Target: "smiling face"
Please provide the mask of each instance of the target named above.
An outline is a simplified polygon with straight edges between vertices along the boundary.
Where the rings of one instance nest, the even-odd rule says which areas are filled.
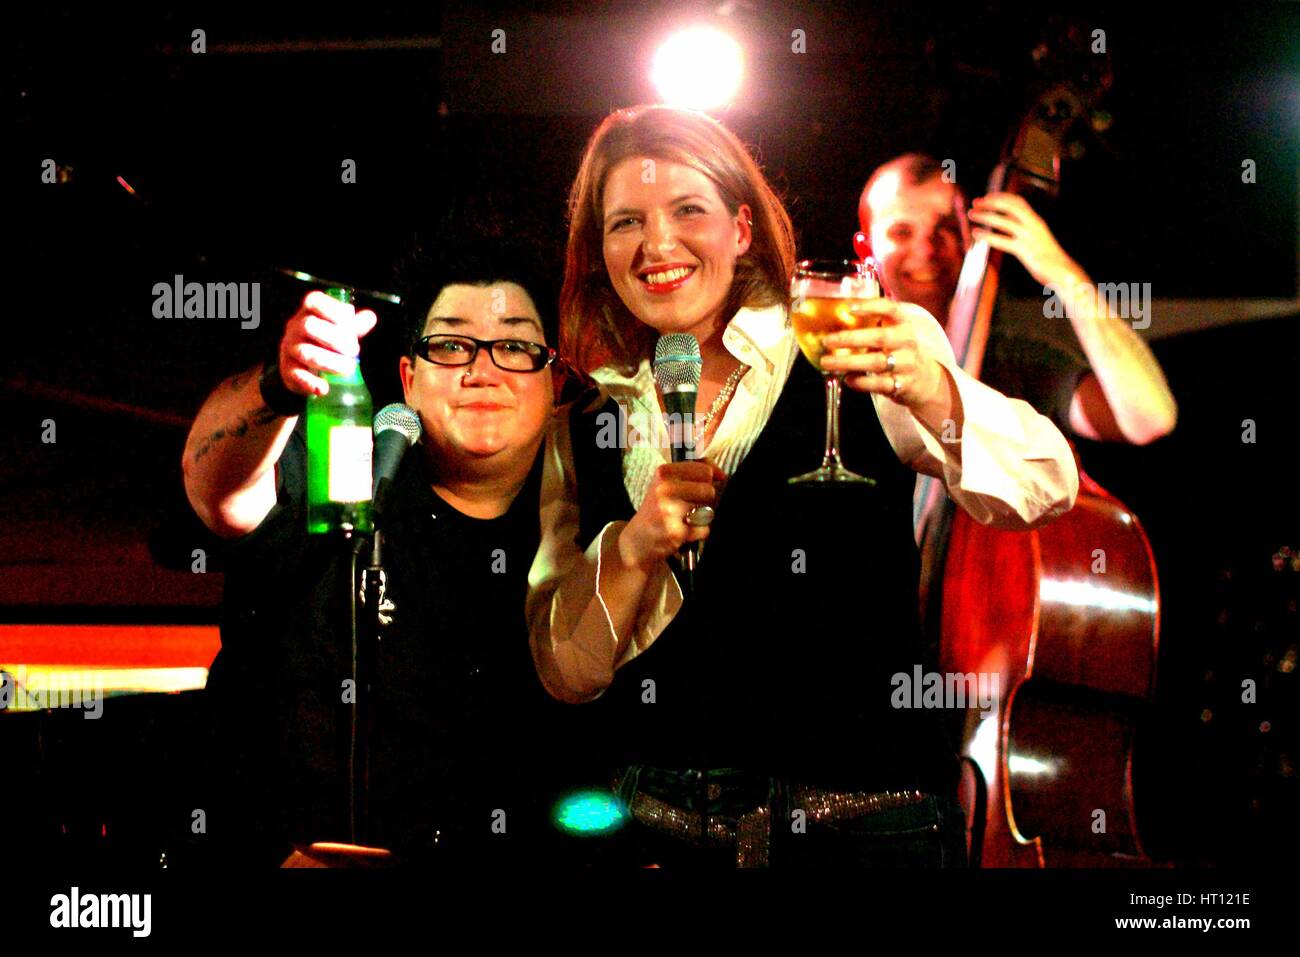
[[[885,282],[894,296],[903,301],[921,305],[941,323],[946,324],[949,305],[956,289],[965,250],[959,195],[953,185],[936,176],[918,184],[909,185],[895,172],[881,177],[861,199],[864,228],[869,214],[871,250],[882,265]]]
[[[480,348],[471,366],[441,366],[420,357],[402,357],[400,371],[406,403],[419,412],[424,430],[424,439],[436,461],[451,469],[482,472],[484,466],[517,464],[523,459],[532,460],[553,407],[552,375],[549,367],[537,372],[515,372],[498,369],[487,350]],[[523,288],[508,281],[485,286],[449,285],[442,290],[429,311],[423,335],[454,334],[484,340],[517,339],[546,344],[535,303]]]
[[[741,204],[734,216],[728,211],[711,178],[686,165],[633,156],[612,166],[605,180],[602,224],[604,261],[612,287],[636,319],[663,333],[690,333],[703,342],[719,331],[730,318],[721,314],[732,287],[736,260],[750,248],[750,207]]]

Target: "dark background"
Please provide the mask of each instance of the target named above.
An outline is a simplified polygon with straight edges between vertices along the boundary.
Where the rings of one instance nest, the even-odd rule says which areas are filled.
[[[608,109],[656,99],[646,76],[656,38],[712,12],[716,4],[612,2],[356,9],[162,14],[28,9],[14,25],[4,71],[11,314],[0,372],[5,408],[0,483],[0,613],[5,621],[214,621],[220,577],[168,573],[153,565],[145,543],[179,489],[178,462],[189,420],[214,384],[263,355],[306,289],[272,272],[284,265],[375,289],[392,288],[394,263],[450,209],[487,193],[509,227],[561,243],[565,197],[586,138]],[[1154,852],[1186,860],[1278,859],[1297,850],[1296,578],[1270,564],[1281,545],[1300,546],[1295,490],[1295,307],[1270,318],[1181,335],[1157,312],[1149,332],[1181,408],[1176,434],[1145,449],[1080,445],[1087,470],[1143,518],[1159,563],[1165,601],[1158,705],[1140,743]],[[1300,17],[1295,4],[1201,11],[1127,4],[1079,9],[1080,24],[1105,30],[1115,82],[1100,104],[1114,123],[1064,168],[1061,198],[1044,209],[1066,248],[1099,281],[1150,282],[1156,299],[1296,299],[1300,125]],[[1033,79],[1028,50],[1052,23],[1013,4],[740,4],[726,21],[750,58],[740,101],[718,115],[752,145],[789,203],[804,254],[848,254],[862,181],[877,163],[911,148],[956,160],[958,181],[977,195]],[[243,331],[236,320],[154,320],[152,286],[179,273],[189,280],[262,281],[262,327]],[[397,398],[395,311],[384,308],[362,365],[377,406]],[[1239,703],[1241,678],[1260,681],[1260,705]],[[41,184],[40,162],[56,160],[66,183]],[[207,54],[188,52],[194,27],[206,30]],[[342,159],[357,160],[357,184],[340,183]],[[793,28],[806,31],[807,54],[789,52]],[[490,53],[492,29],[506,30],[507,53]],[[1256,183],[1241,183],[1242,159],[1256,160]],[[1024,274],[1009,280],[1013,293],[1036,295]],[[57,443],[40,442],[44,419],[57,422]],[[1256,443],[1241,441],[1245,419],[1256,423]]]

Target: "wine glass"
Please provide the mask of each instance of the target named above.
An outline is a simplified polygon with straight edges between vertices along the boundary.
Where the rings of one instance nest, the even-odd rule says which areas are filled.
[[[875,480],[855,473],[842,466],[839,450],[839,415],[841,383],[844,373],[822,371],[820,361],[825,352],[821,342],[827,334],[869,326],[874,320],[860,308],[864,302],[882,296],[882,285],[873,263],[866,261],[838,260],[806,260],[797,264],[791,283],[791,318],[797,341],[805,357],[824,375],[826,390],[826,439],[822,464],[816,470],[788,479],[793,484],[865,483],[875,485]]]

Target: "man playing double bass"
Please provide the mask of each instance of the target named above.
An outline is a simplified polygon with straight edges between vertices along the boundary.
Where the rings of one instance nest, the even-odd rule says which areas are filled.
[[[1037,283],[1051,288],[1060,299],[1082,350],[1082,355],[1019,336],[1002,334],[993,326],[980,379],[1012,398],[1023,398],[1067,432],[1093,440],[1147,444],[1171,432],[1176,423],[1177,408],[1156,358],[1126,320],[1111,315],[1088,275],[1061,247],[1047,226],[1021,196],[999,192],[975,199],[969,212],[961,189],[944,179],[940,163],[934,157],[912,153],[891,160],[873,171],[861,195],[858,218],[896,298],[923,306],[946,327],[965,253],[976,239],[1017,258]]]
[[[963,193],[944,177],[937,159],[909,153],[884,164],[871,175],[859,199],[860,222],[891,291],[898,299],[922,305],[939,320],[961,354],[974,330],[966,298],[956,296],[965,255],[976,240],[1015,257],[1044,289],[1058,297],[1082,350],[1051,344],[995,321],[990,328],[978,377],[1009,397],[1023,399],[1068,433],[1095,440],[1146,444],[1169,433],[1176,423],[1177,408],[1156,359],[1128,322],[1112,313],[1085,272],[1061,247],[1043,221],[1021,196],[1001,191],[976,199],[968,213]],[[1079,751],[1064,756],[1075,776],[1038,782],[1045,793],[1082,795],[1088,807],[1108,807],[1121,826],[1106,849],[1073,831],[1069,813],[1048,802],[1056,815],[1048,858],[1055,862],[1099,859],[1067,856],[1073,852],[1106,850],[1138,854],[1132,803],[1105,760],[1119,749],[1122,769],[1127,730],[1116,732],[1087,707],[1063,722],[1054,698],[1028,720],[1037,729],[1044,725],[1059,737],[1037,746],[1056,747],[1066,738],[1081,742]],[[1032,670],[1025,657],[1035,647],[1046,670],[1076,636],[1058,622],[1039,633],[1038,622],[1016,617],[1014,601],[991,612],[1001,624],[973,621],[949,665],[960,672],[981,661],[1005,661],[998,673],[1006,694]],[[956,525],[953,514],[924,482],[917,488],[916,531],[922,557],[919,600],[924,632],[941,661],[943,602],[948,596],[942,581]],[[972,856],[1002,866],[1045,860],[1040,843],[1027,846],[1011,835],[1001,799],[1015,797],[1018,785],[1004,776],[1002,761],[980,760],[970,748],[980,720],[957,710],[952,720],[966,722],[965,731],[949,726],[981,769],[989,792],[988,831]],[[1120,690],[1131,696],[1150,681],[1151,621],[1140,616],[1116,632],[1106,631],[1109,681],[1093,687],[1086,680],[1072,692],[1088,702]],[[985,606],[966,600],[994,582],[1013,593],[1020,586],[1036,587],[1033,575],[1075,571],[1078,556],[1046,549],[1024,565],[1000,566],[993,577],[959,564],[954,621]],[[1128,566],[1131,587],[1154,589],[1154,571],[1141,529],[1111,527],[1115,513],[1094,509],[1078,516],[1079,528],[1108,542],[1123,567],[1121,546],[1136,549]],[[960,533],[956,554],[988,554],[989,541]],[[1042,833],[1043,820],[1028,820],[1029,833]],[[1009,727],[1010,712],[1000,712],[997,727]],[[987,641],[1000,645],[992,659]]]
[[[1009,397],[1023,399],[1069,434],[1093,440],[1147,444],[1171,432],[1177,420],[1177,408],[1156,358],[1127,321],[1111,314],[1088,275],[1062,248],[1045,223],[1021,196],[1003,192],[976,198],[968,212],[963,191],[944,177],[940,161],[926,154],[908,153],[884,163],[871,174],[860,196],[858,219],[894,297],[923,306],[947,328],[965,253],[977,239],[1018,259],[1035,281],[1058,295],[1083,352],[1069,350],[993,325],[979,378]],[[936,637],[938,612],[928,595],[942,568],[942,558],[924,545],[928,530],[923,519],[916,532],[922,547],[921,606],[927,632]]]

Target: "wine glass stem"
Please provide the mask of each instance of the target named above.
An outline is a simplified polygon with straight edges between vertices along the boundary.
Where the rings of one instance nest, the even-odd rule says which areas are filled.
[[[842,468],[839,449],[840,374],[823,373],[826,387],[826,437],[824,455],[822,468]]]

